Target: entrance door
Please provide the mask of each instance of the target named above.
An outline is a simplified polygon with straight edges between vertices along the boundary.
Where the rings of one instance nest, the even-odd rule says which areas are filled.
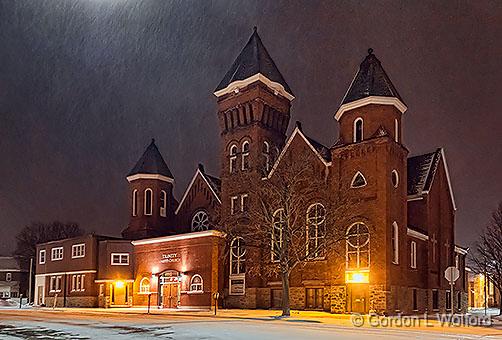
[[[41,305],[44,304],[44,286],[38,286],[37,289],[37,305]]]
[[[306,288],[306,309],[310,309],[321,310],[323,309],[323,301],[324,289],[322,288]]]
[[[368,288],[366,284],[352,284],[348,286],[349,290],[348,298],[349,306],[349,311],[356,313],[368,313]]]
[[[281,309],[282,307],[282,289],[272,289],[271,292],[271,306],[272,308]]]
[[[124,282],[117,282],[113,284],[111,284],[111,304],[113,305],[120,306],[124,306],[128,304],[128,285],[123,283]]]
[[[173,283],[171,284],[166,284],[162,285],[162,304],[164,308],[177,308],[178,306],[178,285],[177,283]]]

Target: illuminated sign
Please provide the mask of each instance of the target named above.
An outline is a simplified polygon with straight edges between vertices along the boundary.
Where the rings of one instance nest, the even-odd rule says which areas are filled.
[[[160,262],[163,263],[168,263],[179,262],[181,261],[179,257],[178,258],[178,253],[169,253],[167,254],[162,254],[162,258]]]

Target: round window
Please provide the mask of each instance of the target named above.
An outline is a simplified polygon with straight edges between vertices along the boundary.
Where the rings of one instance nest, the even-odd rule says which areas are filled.
[[[393,186],[396,188],[398,187],[399,182],[399,178],[397,170],[394,169],[391,174],[391,178]]]
[[[192,231],[204,231],[209,229],[209,218],[208,214],[204,211],[198,211],[193,217],[192,219],[191,228]]]

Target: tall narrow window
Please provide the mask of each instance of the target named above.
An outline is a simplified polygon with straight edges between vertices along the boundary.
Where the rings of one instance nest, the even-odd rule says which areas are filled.
[[[241,212],[247,212],[249,209],[249,198],[248,194],[242,194],[241,197]]]
[[[353,141],[355,142],[359,142],[363,140],[363,119],[359,117],[354,122]]]
[[[322,204],[317,203],[310,206],[307,211],[307,228],[306,232],[307,236],[307,247],[306,251],[309,258],[323,258],[325,250],[325,245],[324,241],[326,224],[326,210]]]
[[[417,311],[418,309],[418,301],[417,290],[418,289],[414,288],[412,290],[412,305],[413,311]]]
[[[230,148],[229,168],[229,173],[234,173],[237,167],[237,159],[238,149],[236,145],[232,145]]]
[[[273,216],[273,220],[271,240],[271,260],[274,262],[280,261],[281,257],[282,246],[283,238],[283,231],[286,225],[286,221],[284,209],[279,209],[275,211]]]
[[[270,170],[270,144],[266,141],[264,141],[263,146],[263,151],[264,163],[264,167],[265,173],[269,174],[268,173]]]
[[[411,268],[415,269],[417,265],[417,254],[416,243],[415,241],[411,241],[410,248],[411,253],[410,254],[410,264]]]
[[[242,170],[245,170],[249,169],[249,143],[248,141],[244,141],[242,144],[242,155],[241,153],[242,160],[241,158],[242,166]]]
[[[235,237],[232,241],[230,247],[230,275],[237,275],[245,273],[245,258],[246,250],[244,241],[242,237]]]
[[[394,221],[392,225],[392,263],[397,264],[399,263],[399,237],[398,226],[396,222]]]
[[[399,142],[399,123],[397,117],[394,121],[395,129],[395,141],[398,142]]]
[[[165,217],[166,217],[167,211],[167,195],[166,191],[162,190],[161,189],[160,198],[160,216]]]
[[[137,216],[138,212],[138,191],[139,190],[135,189],[132,194],[132,216]]]
[[[147,215],[152,215],[153,207],[153,191],[149,188],[145,190],[144,195],[145,193],[144,204],[144,214]]]
[[[235,214],[237,212],[238,196],[232,196],[230,199],[230,211],[231,215]]]
[[[351,270],[368,269],[370,264],[370,234],[367,226],[360,222],[352,224],[347,230],[346,235],[346,269]]]

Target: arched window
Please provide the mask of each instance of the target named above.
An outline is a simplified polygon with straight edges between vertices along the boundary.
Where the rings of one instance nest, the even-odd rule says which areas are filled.
[[[190,283],[190,291],[193,292],[203,292],[203,282],[202,277],[198,274],[196,274],[192,276]]]
[[[244,241],[242,237],[235,237],[232,241],[230,247],[230,275],[237,275],[245,273],[245,258],[246,250]]]
[[[238,148],[235,144],[230,147],[230,153],[229,168],[229,172],[232,173],[236,170],[237,166],[237,160]]]
[[[399,183],[399,178],[397,170],[394,169],[391,173],[391,180],[394,187],[397,188]]]
[[[191,224],[191,230],[194,232],[208,230],[209,228],[209,217],[208,215],[205,211],[201,210],[194,214]]]
[[[153,193],[152,189],[148,188],[147,188],[144,193],[145,194],[144,203],[144,214],[147,215],[152,215],[153,207]]]
[[[325,254],[325,243],[324,243],[326,224],[326,210],[322,204],[317,203],[310,206],[307,211],[307,254],[309,258],[322,258]]]
[[[267,175],[270,169],[270,144],[266,141],[265,140],[263,144],[263,148],[262,152],[264,157],[264,169]]]
[[[354,122],[353,141],[355,142],[359,142],[363,140],[363,119],[359,117]]]
[[[246,170],[249,169],[249,150],[250,148],[249,143],[248,141],[244,141],[242,144],[242,155],[241,153],[242,160],[241,158],[242,166],[242,170]]]
[[[150,279],[147,277],[143,277],[140,282],[139,291],[139,293],[141,293],[145,294],[150,293]]]
[[[273,218],[273,222],[271,240],[271,259],[274,263],[281,259],[281,251],[283,239],[283,231],[285,227],[286,221],[284,209],[279,209],[274,212]]]
[[[137,216],[138,212],[138,190],[136,189],[134,189],[132,195],[132,216]]]
[[[397,222],[394,221],[392,224],[392,263],[397,264],[399,264],[399,233],[398,226]]]
[[[167,195],[166,191],[162,190],[161,189],[160,198],[160,216],[165,217],[166,217],[167,209]]]
[[[346,236],[346,268],[349,270],[353,270],[368,269],[370,265],[370,234],[367,226],[361,222],[356,222],[347,229]]]
[[[351,188],[358,188],[363,187],[367,185],[367,182],[363,174],[359,171],[353,176],[351,183]]]
[[[394,121],[395,133],[395,141],[398,142],[399,142],[399,123],[397,117]]]

